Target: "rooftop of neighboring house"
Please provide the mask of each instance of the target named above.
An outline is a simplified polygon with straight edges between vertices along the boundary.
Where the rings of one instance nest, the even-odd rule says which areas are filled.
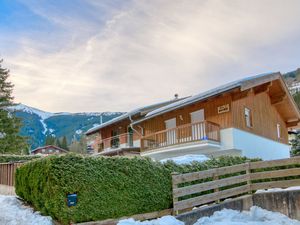
[[[51,149],[58,150],[64,152],[68,152],[68,151],[59,147],[52,145],[48,145],[46,146],[42,146],[32,150],[31,153],[33,153],[39,150],[47,149]]]
[[[293,113],[298,120],[300,119],[300,113],[298,108],[292,97],[289,92],[280,72],[270,72],[272,73],[267,73],[249,77],[235,81],[229,83],[201,93],[195,95],[158,108],[153,110],[149,112],[141,119],[132,123],[137,124],[141,122],[173,110],[192,104],[196,103],[221,94],[227,92],[236,88],[240,88],[241,91],[247,90],[254,87],[276,80],[279,80],[284,91],[285,91],[288,98],[287,99],[289,102],[290,108]]]
[[[101,124],[92,128],[88,130],[85,134],[88,135],[92,134],[98,131],[103,128],[118,122],[123,120],[127,119],[131,120],[133,116],[144,116],[151,111],[155,110],[156,109],[172,103],[185,99],[187,97],[182,98],[178,98],[177,94],[176,96],[175,94],[175,98],[171,100],[166,101],[157,103],[150,105],[138,108],[124,114],[120,116]]]

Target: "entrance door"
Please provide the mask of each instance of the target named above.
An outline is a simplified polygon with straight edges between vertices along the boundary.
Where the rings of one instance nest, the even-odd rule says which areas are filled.
[[[203,109],[190,113],[191,117],[192,129],[192,134],[191,136],[192,140],[200,140],[204,139],[205,135],[205,124],[200,122],[202,122],[205,120],[204,109]]]
[[[166,133],[166,139],[167,145],[175,144],[176,142],[176,130],[172,128],[176,128],[176,118],[171,118],[173,119],[166,120],[165,123],[166,128],[168,131]]]
[[[129,147],[133,147],[133,130],[129,125],[128,130],[128,138],[127,142]]]
[[[112,139],[111,137],[111,148],[118,148],[120,145],[119,132],[116,130],[112,130],[111,135]]]

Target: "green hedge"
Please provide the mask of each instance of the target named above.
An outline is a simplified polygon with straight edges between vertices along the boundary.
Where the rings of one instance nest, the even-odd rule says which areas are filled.
[[[177,165],[171,162],[163,164],[144,158],[135,158],[131,159],[119,157],[102,157],[98,158],[86,157],[75,155],[67,155],[63,156],[52,156],[32,161],[27,163],[17,170],[16,175],[16,194],[22,198],[44,214],[48,215],[64,224],[71,222],[79,222],[101,220],[161,210],[173,207],[172,206],[171,172],[185,173],[238,164],[246,162],[249,159],[242,157],[222,157],[217,159],[213,159],[203,163],[193,163],[190,165]],[[66,195],[69,193],[78,193],[78,204],[74,207],[68,208],[66,204]]]
[[[40,158],[40,156],[22,155],[7,155],[3,154],[5,155],[0,155],[0,163],[17,162],[22,161],[26,161],[34,159]]]
[[[48,215],[64,224],[71,222],[79,222],[97,220],[101,220],[109,218],[118,218],[127,215],[137,214],[143,212],[150,212],[165,209],[169,207],[172,201],[171,190],[171,181],[169,177],[169,172],[160,164],[147,159],[136,158],[132,159],[124,158],[98,158],[84,157],[72,155],[64,156],[53,156],[30,162],[27,163],[17,170],[16,175],[16,194],[22,198],[44,214]],[[69,193],[78,193],[78,204],[74,207],[68,208],[66,204],[66,195]]]

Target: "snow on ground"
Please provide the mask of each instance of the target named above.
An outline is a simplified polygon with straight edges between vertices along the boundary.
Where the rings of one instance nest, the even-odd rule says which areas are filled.
[[[139,221],[135,221],[135,220],[131,218],[132,219],[127,219],[119,221],[117,225],[184,225],[184,223],[176,219],[175,217],[171,216],[164,216],[164,217],[157,219],[149,221],[145,221],[141,222]]]
[[[263,209],[256,206],[252,206],[250,211],[246,211],[240,212],[235,210],[225,209],[221,211],[216,212],[210,217],[203,217],[198,220],[194,225],[300,225],[300,221],[293,220],[284,215],[280,213],[268,211]]]
[[[280,213],[268,211],[263,209],[256,206],[252,206],[250,211],[245,211],[241,212],[236,210],[226,209],[221,210],[223,211],[218,211],[214,213],[211,217],[203,217],[198,220],[194,225],[300,225],[300,221],[293,220],[284,215]],[[166,216],[155,220],[147,221],[139,222],[141,221],[135,221],[132,219],[127,219],[119,221],[118,225],[184,225],[184,223],[171,216]]]
[[[206,156],[201,154],[198,155],[194,154],[186,154],[188,155],[181,156],[170,158],[164,159],[160,161],[160,162],[164,163],[168,161],[172,161],[176,163],[177,164],[181,164],[179,165],[185,164],[189,164],[195,161],[198,162],[203,162],[208,160],[210,159]]]
[[[29,207],[22,205],[21,201],[19,200],[14,196],[6,196],[0,195],[0,224],[3,225],[52,225],[52,219],[49,217],[42,216],[37,212],[33,212],[33,210]]]
[[[275,192],[289,191],[296,190],[300,190],[300,186],[292,186],[294,187],[290,187],[285,189],[279,188],[275,188],[264,190],[257,190],[256,193],[260,193]]]

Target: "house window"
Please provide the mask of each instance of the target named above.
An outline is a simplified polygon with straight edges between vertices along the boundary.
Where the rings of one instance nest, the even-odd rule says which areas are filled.
[[[249,108],[245,108],[245,113],[244,111],[246,126],[250,128],[252,127],[252,117],[251,110]]]
[[[42,153],[45,153],[45,149],[42,149]]]
[[[51,149],[49,149],[49,153],[52,153],[54,151]]]
[[[280,124],[277,124],[277,136],[279,140],[281,137],[281,128]]]

